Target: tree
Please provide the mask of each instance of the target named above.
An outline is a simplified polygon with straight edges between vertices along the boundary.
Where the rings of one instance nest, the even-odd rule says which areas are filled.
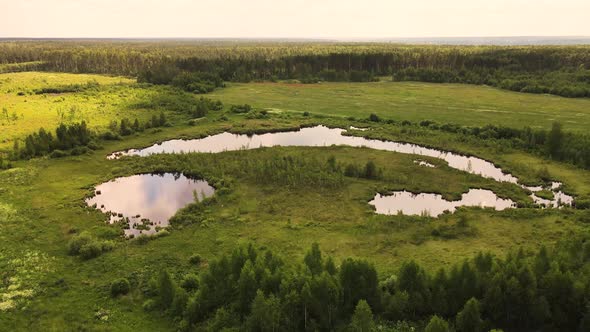
[[[337,271],[337,269],[332,257],[328,257],[325,263],[325,264],[324,268],[327,273],[331,275],[335,275]]]
[[[254,299],[251,305],[251,313],[247,320],[249,326],[251,330],[267,332],[265,331],[279,331],[280,325],[280,300],[273,295],[271,295],[267,298],[261,290],[258,290]]]
[[[160,304],[163,308],[167,309],[171,306],[175,296],[176,287],[170,275],[166,270],[162,270],[159,277],[158,282],[158,287]]]
[[[449,327],[447,321],[440,317],[436,315],[430,319],[430,320],[424,331],[425,332],[450,332]]]
[[[456,319],[456,327],[459,332],[478,332],[482,331],[483,326],[483,322],[481,318],[479,301],[474,298],[470,298],[466,303],[462,310],[457,314]]]
[[[558,122],[554,122],[552,125],[552,128],[549,134],[548,139],[547,145],[551,158],[559,160],[561,157],[561,153],[563,142],[562,124]]]
[[[359,300],[366,300],[374,309],[379,305],[380,299],[378,289],[378,282],[377,273],[375,267],[367,262],[362,260],[354,260],[349,258],[343,261],[340,268],[339,275],[340,284],[342,288],[343,304],[343,308],[344,314],[349,314],[353,312],[355,306]]]
[[[580,322],[579,326],[578,331],[583,332],[590,332],[590,301],[586,306],[586,311],[584,316]]]
[[[372,161],[368,161],[365,166],[364,175],[365,178],[370,179],[374,179],[378,177],[378,171],[376,166],[374,162]]]
[[[256,295],[258,287],[255,273],[253,265],[251,261],[247,260],[242,269],[239,277],[238,284],[238,310],[242,317],[246,316],[250,310],[250,306],[253,300]]]
[[[309,269],[313,275],[317,275],[321,273],[323,269],[323,263],[320,249],[318,243],[313,243],[311,250],[307,252],[305,256],[304,261],[306,265]]]
[[[368,303],[364,300],[360,300],[356,306],[354,313],[351,320],[350,327],[351,330],[357,332],[369,332],[375,330],[375,325],[373,319],[373,315],[370,307]]]

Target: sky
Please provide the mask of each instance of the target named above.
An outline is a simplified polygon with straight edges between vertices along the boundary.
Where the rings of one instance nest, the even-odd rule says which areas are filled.
[[[458,37],[527,36],[590,36],[590,0],[334,0],[0,0],[0,37],[129,38],[323,38],[331,39],[370,38]]]

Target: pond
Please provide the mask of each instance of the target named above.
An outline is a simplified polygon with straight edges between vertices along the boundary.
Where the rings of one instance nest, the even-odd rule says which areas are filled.
[[[165,141],[145,148],[116,152],[108,156],[109,159],[116,159],[125,156],[148,156],[153,154],[170,153],[187,153],[191,152],[206,153],[213,153],[278,146],[305,146],[316,147],[338,145],[357,147],[366,147],[372,149],[424,156],[445,160],[451,168],[475,174],[501,182],[513,183],[531,192],[530,197],[537,204],[548,207],[555,207],[572,204],[574,198],[560,191],[561,183],[555,181],[549,188],[537,187],[530,187],[520,184],[517,178],[488,161],[483,159],[440,150],[409,143],[386,141],[361,137],[343,135],[345,129],[316,126],[293,131],[250,135],[240,134],[234,134],[226,132],[198,139],[183,140],[179,139]],[[437,207],[437,197],[417,196],[408,198],[395,192],[388,200],[389,195],[380,198],[379,207],[388,202],[389,208],[377,208],[377,213],[385,213],[382,211],[400,211],[413,214],[418,207],[422,211],[430,209],[432,214],[440,214],[436,212],[459,206],[463,203],[478,206],[485,206],[495,199],[488,193],[483,193],[474,189],[466,194],[465,200],[455,202],[441,202]],[[534,193],[546,189],[554,191],[554,198],[550,200],[537,197]],[[409,204],[407,209],[398,209],[405,204],[399,204],[395,199],[415,202],[414,207]],[[427,167],[435,166],[423,160],[417,159],[416,165]],[[514,207],[513,202],[499,202],[499,207]],[[351,127],[351,131],[360,129]]]
[[[110,222],[126,222],[130,227],[124,231],[127,236],[143,234],[153,234],[161,228],[166,227],[170,218],[180,209],[193,202],[214,195],[215,189],[203,180],[194,180],[180,174],[165,173],[163,174],[143,174],[120,178],[98,185],[95,189],[95,195],[85,201],[89,206],[93,206],[110,215]]]
[[[439,216],[446,211],[453,212],[460,206],[474,206],[494,208],[496,210],[502,210],[516,207],[515,203],[511,200],[498,198],[496,194],[489,190],[477,189],[470,189],[467,193],[463,194],[461,199],[456,201],[448,201],[438,194],[424,193],[416,194],[405,191],[401,191],[386,195],[377,194],[369,204],[374,206],[377,213],[380,214],[393,215],[397,214],[426,216],[435,217]]]

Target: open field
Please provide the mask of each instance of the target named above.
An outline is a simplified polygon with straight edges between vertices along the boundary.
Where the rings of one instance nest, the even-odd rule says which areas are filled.
[[[529,183],[540,183],[543,168],[576,197],[590,198],[590,171],[481,140],[466,140],[454,134],[420,128],[409,131],[394,124],[364,121],[373,112],[386,119],[417,121],[431,120],[469,125],[493,124],[518,127],[526,125],[548,129],[554,120],[560,120],[568,131],[582,132],[590,128],[590,100],[515,93],[475,86],[380,82],[376,83],[329,83],[302,85],[279,83],[232,84],[205,97],[223,100],[224,108],[197,119],[178,111],[165,110],[169,125],[134,133],[117,140],[101,141],[97,151],[76,156],[15,161],[12,169],[0,171],[0,330],[19,331],[31,330],[150,331],[178,330],[178,323],[164,310],[145,310],[149,298],[150,280],[166,269],[176,281],[191,273],[203,276],[214,260],[231,253],[237,245],[253,243],[255,247],[272,249],[290,266],[302,260],[311,243],[319,243],[324,255],[333,257],[339,266],[346,257],[365,259],[376,267],[381,282],[396,274],[403,263],[414,259],[431,275],[440,268],[462,263],[483,250],[501,258],[520,249],[528,256],[542,248],[590,231],[588,211],[570,208],[558,209],[522,209],[497,211],[469,207],[438,218],[396,215],[377,215],[367,203],[379,191],[404,190],[439,193],[448,199],[457,199],[470,188],[484,188],[520,203],[531,201],[523,189],[513,184],[497,182],[450,168],[440,159],[425,158],[437,168],[420,167],[414,163],[415,155],[348,147],[280,147],[208,154],[162,155],[106,160],[111,152],[148,146],[167,139],[200,137],[226,131],[247,133],[289,129],[320,124],[335,127],[370,127],[370,131],[353,133],[369,137],[416,143],[473,155],[489,160]],[[156,86],[140,86],[125,78],[88,75],[41,73],[0,74],[0,102],[19,118],[2,122],[0,148],[8,149],[13,138],[21,138],[43,126],[51,130],[60,122],[88,121],[94,129],[104,130],[111,121],[125,118],[146,120],[161,110],[134,107],[170,91]],[[221,183],[211,205],[199,205],[198,213],[187,209],[177,216],[197,221],[174,224],[167,235],[149,240],[123,239],[121,225],[107,225],[107,216],[85,205],[84,199],[93,193],[92,187],[117,177],[160,171],[200,174],[207,180]],[[344,176],[332,186],[321,187],[302,182],[257,181],[257,168],[269,160],[296,160],[302,164],[301,172],[313,175],[323,171],[331,156],[341,166],[373,161],[383,175],[373,179]],[[68,254],[68,242],[86,231],[101,241],[112,241],[112,250],[89,260]],[[99,84],[98,89],[57,95],[31,94],[34,89],[84,83],[95,79]],[[230,104],[247,104],[273,111],[258,119],[230,112]],[[111,282],[124,277],[132,283],[129,295],[111,297]],[[17,307],[4,311],[15,288],[19,291]],[[197,267],[188,261],[196,253],[204,259]],[[58,116],[58,110],[65,110],[66,120]],[[79,109],[68,119],[68,109]]]
[[[111,120],[117,120],[123,117],[146,119],[148,115],[140,109],[129,109],[127,105],[141,96],[145,96],[149,91],[129,86],[136,80],[120,77],[113,77],[98,75],[81,75],[58,73],[23,72],[23,73],[0,74],[0,110],[2,114],[0,118],[0,126],[2,133],[0,137],[0,149],[11,148],[14,138],[21,138],[43,127],[48,130],[53,130],[61,122],[70,123],[84,120],[93,128],[105,128]],[[89,83],[97,82],[97,86],[84,91],[73,93],[53,93],[35,94],[36,89],[66,87],[74,85],[79,85],[83,86]]]
[[[256,107],[287,111],[308,112],[330,116],[346,117],[351,116],[361,119],[367,118],[370,113],[374,113],[385,119],[406,120],[417,122],[424,120],[433,120],[441,124],[450,123],[465,125],[482,125],[491,124],[520,128],[525,126],[548,129],[554,121],[560,121],[568,131],[586,132],[590,125],[590,99],[571,99],[546,95],[533,95],[505,91],[490,87],[455,84],[438,84],[414,82],[342,83],[324,83],[317,84],[257,83],[244,84],[232,83],[229,88],[215,92],[211,96],[231,104],[249,103]]]

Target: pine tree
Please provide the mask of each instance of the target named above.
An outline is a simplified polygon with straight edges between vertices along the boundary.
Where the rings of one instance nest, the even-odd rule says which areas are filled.
[[[304,261],[307,266],[313,275],[317,275],[321,273],[323,269],[323,264],[321,252],[318,243],[313,243],[311,250],[307,252],[305,256]]]
[[[462,332],[478,332],[482,331],[483,326],[483,322],[481,318],[479,300],[472,298],[468,300],[462,310],[457,314],[456,319],[456,325],[457,331]]]
[[[167,271],[163,270],[161,271],[158,281],[159,300],[161,305],[164,309],[168,309],[172,305],[173,299],[174,301],[176,287],[173,282],[170,275]]]
[[[563,139],[562,126],[559,122],[554,122],[551,130],[549,133],[547,144],[548,150],[550,155],[553,159],[560,160],[561,156],[561,151],[563,143]]]
[[[238,308],[239,312],[242,316],[246,316],[250,310],[250,306],[256,294],[258,287],[256,279],[254,268],[251,261],[247,260],[242,269],[239,277],[238,284]]]
[[[446,321],[442,318],[436,315],[430,319],[430,320],[424,331],[425,332],[449,332],[450,330],[447,321]]]
[[[258,290],[254,299],[251,305],[251,313],[247,320],[250,330],[268,332],[280,331],[280,300],[273,295],[271,295],[267,298],[261,290]]]
[[[351,330],[357,332],[369,332],[375,330],[375,325],[373,319],[373,315],[370,307],[368,303],[364,300],[360,300],[356,306],[351,320],[350,327]]]

